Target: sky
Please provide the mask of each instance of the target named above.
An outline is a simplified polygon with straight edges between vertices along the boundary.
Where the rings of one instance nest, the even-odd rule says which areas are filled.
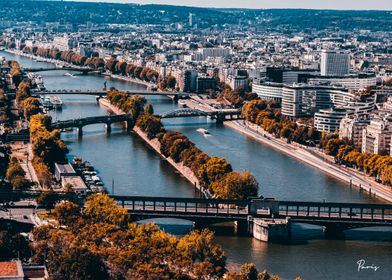
[[[318,9],[328,9],[351,10],[392,10],[392,0],[214,0],[139,0],[67,0],[70,1],[97,2],[128,3],[149,4],[165,4],[186,6],[232,8],[295,8]]]

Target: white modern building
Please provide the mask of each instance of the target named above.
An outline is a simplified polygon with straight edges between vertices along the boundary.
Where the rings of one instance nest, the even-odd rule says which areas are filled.
[[[349,74],[350,64],[350,54],[346,52],[333,50],[323,50],[321,53],[321,63],[320,67],[321,75],[324,76],[344,76]]]
[[[371,120],[369,125],[363,130],[362,139],[362,153],[383,154],[391,154],[391,147],[392,125],[392,116],[387,116],[384,118],[380,118]]]
[[[334,77],[332,76],[328,77],[324,77],[320,76],[320,77],[309,78],[308,81],[309,84],[313,84],[328,83],[332,85],[339,85],[349,90],[359,91],[360,90],[368,88],[366,87],[371,87],[376,86],[377,82],[377,79],[375,75],[349,75],[351,76],[341,77]]]
[[[314,126],[317,131],[323,132],[332,133],[338,130],[339,130],[341,120],[346,116],[347,112],[347,110],[343,108],[331,108],[327,109],[322,109],[314,115]]]
[[[282,99],[283,87],[283,83],[278,83],[266,82],[264,83],[253,83],[252,88],[253,93],[257,94],[260,98],[268,100],[272,100],[280,103]]]
[[[354,100],[354,95],[348,91],[340,87],[322,86],[298,84],[290,86],[284,86],[282,92],[282,115],[294,118],[301,117],[310,117],[314,115],[314,113],[321,109],[327,109],[336,106],[340,107],[346,105],[351,101]]]

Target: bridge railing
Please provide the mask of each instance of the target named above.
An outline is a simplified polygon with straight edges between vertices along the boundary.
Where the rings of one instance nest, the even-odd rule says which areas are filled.
[[[369,204],[347,203],[321,203],[299,202],[279,202],[279,214],[283,216],[297,217],[311,219],[318,218],[323,219],[358,220],[367,221],[392,222],[392,205],[382,204]]]
[[[134,213],[145,213],[158,214],[162,213],[171,214],[204,215],[237,215],[246,216],[248,213],[248,201],[226,200],[209,199],[165,198],[139,197],[118,197],[114,196],[115,200],[123,207]]]

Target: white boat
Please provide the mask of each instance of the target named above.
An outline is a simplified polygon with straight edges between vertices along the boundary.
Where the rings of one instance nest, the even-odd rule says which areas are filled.
[[[202,128],[198,128],[200,129],[197,129],[197,131],[205,135],[210,135],[210,132],[206,129]]]
[[[61,109],[63,104],[63,103],[60,97],[54,95],[49,97],[52,105],[53,107],[53,108],[57,109]]]
[[[72,77],[76,77],[71,73],[68,72],[64,74],[64,75]]]

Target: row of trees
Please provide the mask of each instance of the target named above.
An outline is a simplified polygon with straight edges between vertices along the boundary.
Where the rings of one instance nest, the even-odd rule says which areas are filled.
[[[52,178],[50,170],[54,166],[54,162],[65,161],[65,157],[68,152],[67,146],[60,138],[60,134],[58,130],[50,131],[51,117],[47,115],[37,114],[30,117],[30,139],[34,155],[34,158],[32,162],[38,178],[41,184],[45,186],[49,186]]]
[[[161,152],[164,156],[172,158],[176,162],[182,162],[185,166],[189,167],[198,179],[202,187],[208,189],[216,196],[220,198],[235,199],[245,199],[250,196],[256,196],[258,192],[258,184],[253,175],[246,171],[242,173],[237,172],[233,172],[231,165],[223,159],[215,157],[210,157],[199,149],[184,135],[178,132],[167,132],[164,127],[159,117],[153,114],[153,108],[151,104],[146,104],[145,98],[137,96],[130,96],[125,92],[120,91],[116,89],[112,89],[108,92],[107,97],[111,104],[117,107],[126,113],[130,113],[134,118],[137,127],[147,134],[148,139],[158,138],[160,144]]]
[[[23,48],[23,52],[47,58],[50,58],[64,61],[79,66],[86,66],[97,69],[103,67],[112,73],[115,74],[126,76],[148,82],[157,83],[160,89],[175,89],[176,85],[176,80],[173,76],[169,75],[163,78],[160,78],[159,73],[155,70],[148,67],[143,67],[117,60],[114,57],[106,61],[99,57],[95,54],[90,57],[83,56],[72,51],[60,51],[55,48],[48,49],[50,48],[26,47]]]
[[[47,48],[29,47],[25,46],[22,51],[30,54],[53,59],[60,60],[80,66],[88,66],[97,69],[105,66],[105,61],[101,58],[97,57],[97,54],[93,54],[91,57],[83,56],[79,54],[72,51],[61,51],[55,48]]]
[[[365,153],[362,153],[355,148],[347,139],[339,139],[337,134],[333,134],[325,137],[321,142],[323,148],[326,154],[336,157],[335,158],[336,163],[345,165],[363,171],[370,176],[372,176],[379,180],[384,184],[388,185],[392,185],[392,157],[388,155],[381,155]]]
[[[190,169],[197,177],[201,186],[207,189],[217,197],[228,199],[245,199],[251,196],[256,196],[258,192],[258,183],[253,175],[246,171],[242,173],[233,171],[231,166],[225,159],[216,157],[211,157],[200,150],[183,134],[178,132],[166,132],[160,118],[146,111],[139,116],[136,124],[142,131],[146,133],[149,139],[157,138],[159,140],[161,152],[164,156],[172,158],[177,163],[181,162]]]
[[[30,96],[31,90],[31,84],[30,80],[26,79],[19,84],[16,94],[16,100],[18,107],[19,112],[26,118],[28,119],[33,115],[37,114],[41,112],[40,103],[38,99]]]
[[[288,142],[293,141],[302,144],[313,144],[321,139],[321,134],[314,129],[310,127],[302,125],[299,125],[295,122],[288,119],[281,115],[280,109],[280,105],[273,102],[259,99],[257,100],[253,100],[245,104],[242,109],[242,115],[249,121],[258,125],[268,132],[278,137],[286,138]]]
[[[96,194],[88,197],[85,205],[82,209],[77,205],[71,202],[63,202],[57,205],[53,213],[60,226],[61,227],[41,226],[34,229],[32,247],[35,253],[32,260],[42,263],[46,262],[49,273],[55,279],[103,279],[216,279],[222,277],[226,271],[226,258],[221,247],[214,243],[214,234],[208,230],[194,231],[180,238],[175,237],[164,232],[155,225],[130,223],[127,220],[127,211],[117,206],[114,200],[105,195]]]

